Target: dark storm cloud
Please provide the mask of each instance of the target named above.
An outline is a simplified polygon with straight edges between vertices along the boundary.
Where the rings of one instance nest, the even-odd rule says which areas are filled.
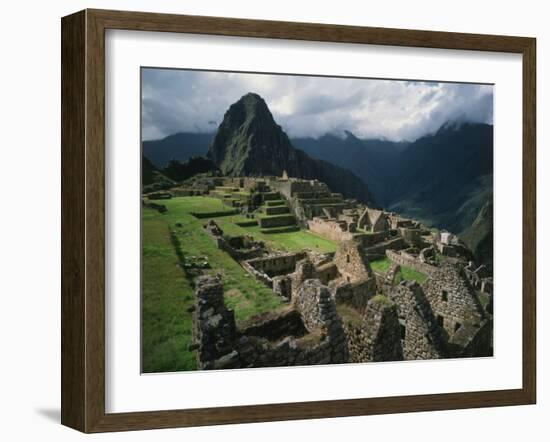
[[[467,84],[409,81],[352,79],[228,73],[154,69],[143,69],[142,74],[142,127],[144,139],[160,138],[179,131],[200,132],[213,132],[221,121],[227,108],[247,92],[256,92],[265,99],[277,122],[292,136],[320,136],[328,132],[341,133],[347,129],[362,138],[385,138],[393,140],[413,140],[437,129],[448,120],[493,123],[493,95],[492,86]]]

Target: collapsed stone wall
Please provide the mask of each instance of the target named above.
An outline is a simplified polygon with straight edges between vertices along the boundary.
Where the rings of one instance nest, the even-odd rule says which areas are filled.
[[[197,349],[197,364],[199,369],[212,369],[235,368],[240,366],[238,354],[235,350],[233,344],[236,333],[236,325],[233,311],[226,309],[224,302],[224,296],[223,287],[219,278],[208,276],[200,276],[197,281],[193,336],[194,344],[193,349]]]
[[[198,278],[197,285],[193,336],[194,342],[189,348],[197,351],[198,369],[224,369],[250,367],[266,367],[342,363],[348,361],[347,343],[342,325],[336,313],[335,306],[326,287],[314,280],[304,282],[292,306],[280,312],[273,312],[251,319],[241,328],[237,328],[233,312],[226,308],[223,299],[223,287],[219,278],[208,276]]]
[[[328,285],[331,281],[340,277],[340,274],[336,265],[334,262],[329,262],[318,266],[315,268],[316,272],[316,276],[323,284]]]
[[[252,237],[246,236],[224,238],[223,231],[214,220],[211,220],[203,226],[205,230],[215,242],[218,249],[222,250],[230,255],[235,261],[249,260],[263,256],[265,250],[265,246],[262,242],[254,241]]]
[[[297,262],[303,259],[307,256],[306,252],[298,252],[296,253],[287,253],[257,258],[246,261],[243,265],[251,267],[257,271],[265,274],[271,277],[291,273],[295,270]]]
[[[369,301],[365,311],[360,317],[359,321],[352,321],[344,322],[344,328],[348,343],[349,357],[349,362],[392,361],[404,360],[401,338],[401,326],[399,322],[396,304],[379,295]]]
[[[404,328],[404,335],[402,341],[402,345],[404,358],[408,360],[423,359],[434,359],[445,357],[446,350],[442,334],[430,305],[420,286],[415,281],[405,281],[389,290],[388,298],[396,304],[398,316],[401,324]]]
[[[300,312],[305,325],[308,330],[312,330],[319,329],[331,343],[331,359],[335,362],[346,362],[348,358],[347,344],[342,324],[340,319],[336,311],[336,306],[328,288],[315,279],[310,279],[303,282],[296,293],[293,299],[294,304]]]
[[[334,300],[338,304],[342,303],[347,304],[360,311],[363,311],[366,307],[369,300],[375,296],[377,292],[377,285],[375,277],[370,277],[361,281],[350,283],[342,281],[338,281],[335,285],[329,285],[333,293]]]
[[[395,252],[391,250],[386,250],[386,256],[394,263],[400,265],[409,267],[415,270],[426,274],[431,277],[435,277],[438,273],[438,268],[422,262],[418,260],[411,257],[405,256],[399,253]]]

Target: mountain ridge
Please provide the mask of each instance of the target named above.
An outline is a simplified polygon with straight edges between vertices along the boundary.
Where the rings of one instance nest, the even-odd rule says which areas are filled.
[[[280,176],[285,172],[291,177],[307,179],[315,179],[325,182],[333,191],[341,193],[348,198],[354,198],[366,203],[374,204],[374,199],[365,182],[348,170],[322,160],[311,158],[307,153],[295,148],[281,126],[277,124],[264,100],[258,94],[248,93],[229,107],[208,150],[207,157],[217,165],[225,176]]]

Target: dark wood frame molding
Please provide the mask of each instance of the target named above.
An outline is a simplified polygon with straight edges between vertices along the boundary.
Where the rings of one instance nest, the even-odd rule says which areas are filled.
[[[100,10],[85,10],[62,18],[62,340],[62,423],[84,432],[99,432],[331,417],[528,404],[535,404],[536,398],[536,42],[534,38],[317,24]],[[367,44],[520,53],[523,58],[523,380],[521,389],[277,404],[108,414],[105,410],[105,306],[104,302],[105,200],[105,99],[105,29],[153,31]]]

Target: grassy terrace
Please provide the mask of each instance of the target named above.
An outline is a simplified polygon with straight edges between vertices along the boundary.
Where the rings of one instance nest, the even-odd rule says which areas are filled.
[[[193,354],[185,350],[191,339],[191,315],[185,310],[193,304],[193,294],[192,287],[180,268],[176,266],[178,259],[171,241],[167,223],[163,216],[154,210],[143,209],[142,214],[142,332],[142,368],[144,372],[152,372],[190,370],[194,369],[196,365]]]
[[[373,271],[381,273],[386,273],[389,269],[391,265],[391,261],[386,257],[382,258],[384,259],[375,260],[370,262],[371,267]]]
[[[428,278],[426,274],[422,273],[411,268],[405,266],[401,266],[401,270],[396,274],[395,278],[395,282],[398,283],[403,280],[412,280],[416,281],[420,284],[423,284]]]
[[[164,215],[146,207],[142,209],[142,362],[143,372],[183,371],[195,369],[194,355],[186,349],[191,340],[192,316],[186,309],[194,303],[194,291],[191,278],[177,263],[186,257],[205,256],[211,266],[206,272],[222,274],[225,289],[226,305],[235,311],[237,321],[245,320],[254,315],[277,308],[281,305],[281,300],[266,287],[258,282],[224,252],[220,251],[202,227],[210,218],[198,219],[190,213],[230,213],[231,209],[216,198],[204,197],[180,197],[161,201],[169,209]],[[250,235],[269,244],[275,249],[283,251],[298,251],[307,248],[323,252],[330,252],[336,250],[336,243],[325,239],[306,231],[262,234],[258,226],[238,227],[235,222],[249,220],[241,215],[212,217],[228,235]],[[169,232],[173,232],[174,240]]]
[[[419,284],[423,284],[427,279],[427,275],[423,273],[406,266],[401,266],[401,270],[396,274],[395,278],[395,282],[398,283],[404,280],[416,280]],[[381,273],[386,273],[389,269],[391,265],[389,258],[385,257],[386,258],[371,261],[370,264],[373,271]]]

